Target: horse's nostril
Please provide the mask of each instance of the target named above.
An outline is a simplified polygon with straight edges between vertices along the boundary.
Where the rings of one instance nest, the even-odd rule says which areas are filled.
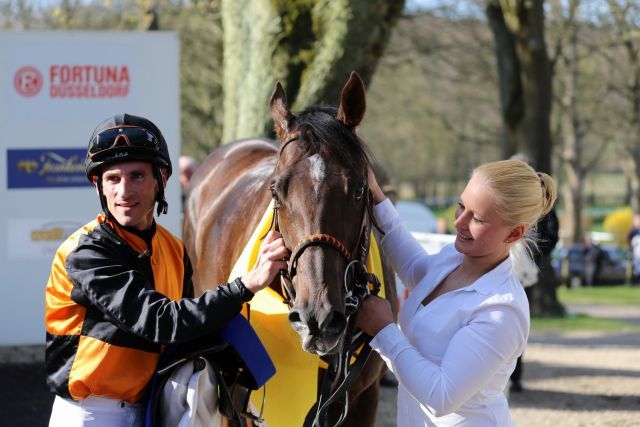
[[[301,317],[298,311],[291,311],[288,316],[289,322],[292,324],[300,323],[301,321]]]
[[[342,333],[347,324],[346,316],[341,312],[333,310],[329,312],[325,319],[321,323],[321,330],[329,333],[338,334]]]
[[[319,332],[318,323],[313,319],[308,319],[305,315],[305,311],[301,312],[296,310],[292,310],[288,316],[289,321],[294,330],[301,334],[306,334],[317,335]]]

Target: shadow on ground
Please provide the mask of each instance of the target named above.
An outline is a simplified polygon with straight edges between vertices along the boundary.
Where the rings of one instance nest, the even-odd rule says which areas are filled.
[[[509,404],[511,408],[557,409],[560,410],[576,410],[590,412],[598,412],[603,410],[610,411],[636,411],[640,406],[640,396],[620,395],[585,394],[543,390],[528,389],[519,393],[510,393]]]
[[[535,380],[549,379],[563,377],[580,377],[584,376],[597,377],[623,377],[640,378],[640,371],[634,370],[627,370],[607,368],[573,367],[557,365],[545,364],[538,362],[526,361],[527,370],[532,370],[536,372]]]
[[[630,333],[614,333],[606,334],[600,333],[588,335],[584,335],[565,333],[555,333],[533,334],[529,337],[528,343],[549,344],[553,344],[565,346],[613,346],[627,348],[635,348],[640,347],[640,334],[635,331]]]
[[[1,380],[0,393],[0,425],[11,427],[47,427],[54,396],[49,391],[45,382],[45,374],[43,362],[28,364],[0,364],[0,376]]]

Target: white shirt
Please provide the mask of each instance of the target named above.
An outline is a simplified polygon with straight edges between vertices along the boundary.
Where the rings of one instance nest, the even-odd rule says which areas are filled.
[[[401,310],[397,324],[390,324],[378,333],[371,342],[371,347],[379,353],[399,381],[398,394],[397,423],[399,427],[432,426],[513,426],[504,390],[518,356],[522,355],[529,333],[529,312],[527,298],[514,272],[509,258],[468,286],[441,295],[424,307],[421,303],[448,274],[461,263],[464,256],[450,244],[434,255],[429,255],[402,225],[400,219],[391,202],[386,200],[375,207],[375,216],[386,234],[381,241],[383,247],[400,279],[411,291]]]

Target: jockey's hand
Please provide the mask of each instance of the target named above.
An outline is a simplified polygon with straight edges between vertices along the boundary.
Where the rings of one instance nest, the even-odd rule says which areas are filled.
[[[384,193],[380,187],[375,177],[375,174],[370,166],[368,169],[368,185],[372,192],[374,203],[377,204],[383,201],[386,197]]]
[[[284,270],[286,271],[288,267],[286,260],[290,258],[290,252],[286,247],[281,234],[275,231],[270,231],[265,238],[260,247],[258,258],[252,270],[241,276],[241,279],[247,289],[254,293],[266,287],[272,282],[279,271]]]
[[[380,331],[388,325],[394,322],[392,311],[389,301],[372,295],[365,298],[357,312],[356,326],[358,327],[371,337],[375,337]]]

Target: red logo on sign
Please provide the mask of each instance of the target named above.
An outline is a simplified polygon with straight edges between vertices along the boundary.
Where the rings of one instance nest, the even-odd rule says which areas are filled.
[[[25,66],[18,69],[14,77],[14,85],[18,93],[26,97],[31,97],[37,95],[41,90],[43,83],[43,79],[42,75],[38,69],[32,66]]]

